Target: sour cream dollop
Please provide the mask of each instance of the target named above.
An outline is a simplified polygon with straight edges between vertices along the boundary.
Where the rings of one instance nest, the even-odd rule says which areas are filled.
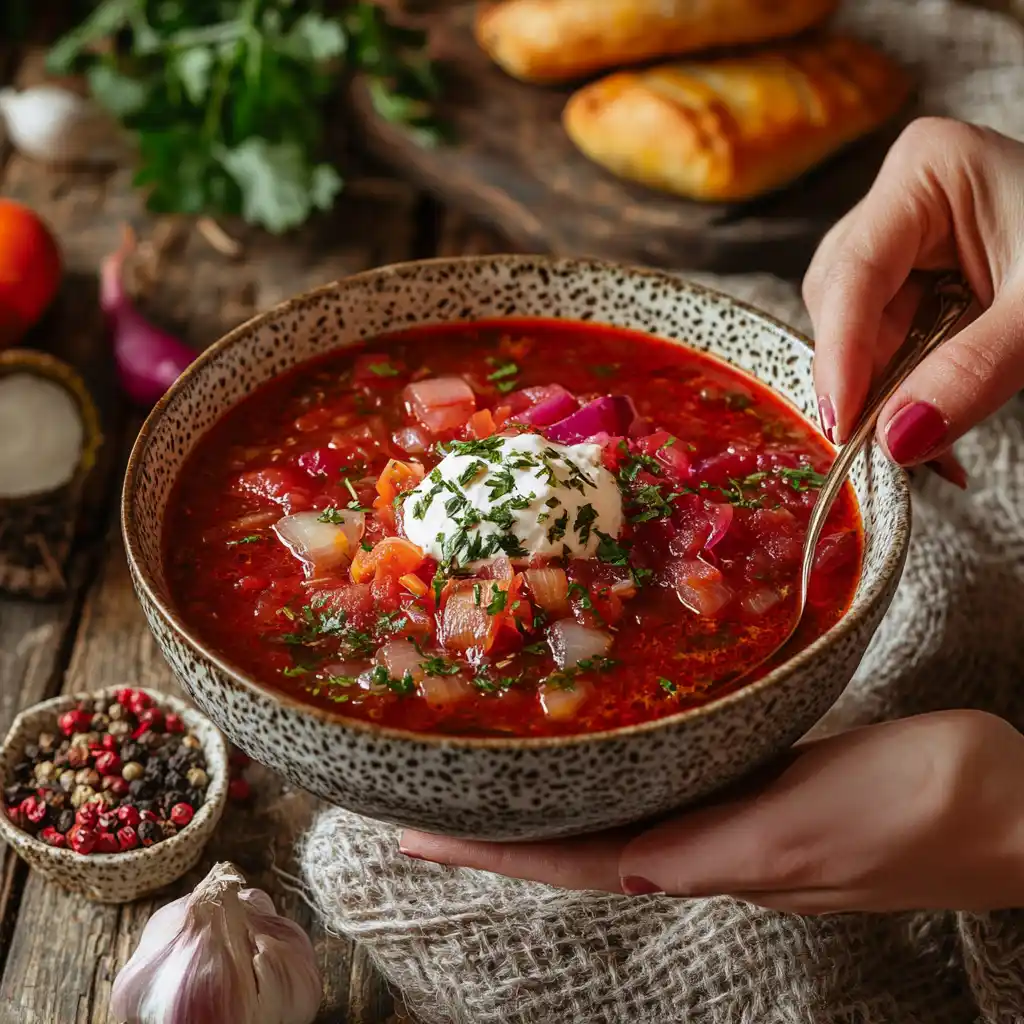
[[[455,442],[438,466],[403,500],[402,522],[406,537],[443,565],[468,566],[484,564],[503,556],[522,562],[535,555],[570,558],[594,558],[603,535],[616,539],[623,525],[622,499],[614,476],[602,465],[600,445],[586,443],[571,445],[552,444],[539,434],[527,433],[515,436],[489,438],[479,441]]]

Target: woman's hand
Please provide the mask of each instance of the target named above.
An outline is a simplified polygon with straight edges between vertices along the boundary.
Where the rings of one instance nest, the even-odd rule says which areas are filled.
[[[883,367],[904,337],[921,294],[920,282],[910,279],[913,270],[962,269],[984,312],[923,362],[886,406],[879,419],[878,440],[895,462],[908,466],[936,459],[962,434],[1000,407],[1024,385],[1024,145],[989,130],[931,117],[911,123],[894,145],[868,195],[830,231],[821,244],[804,279],[804,295],[816,333],[815,380],[823,429],[839,443],[848,438],[874,373]]]
[[[467,842],[406,831],[400,849],[410,856],[541,881],[565,888],[606,890],[634,895],[661,892],[690,898],[727,894],[773,909],[805,914],[940,908],[978,911],[1024,905],[1024,737],[1003,720],[980,712],[954,710],[863,728],[798,747],[790,764],[768,783],[738,798],[685,814],[655,826],[571,840],[522,845]]]

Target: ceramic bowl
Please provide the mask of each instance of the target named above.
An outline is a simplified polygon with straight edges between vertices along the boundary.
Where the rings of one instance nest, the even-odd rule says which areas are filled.
[[[264,382],[309,358],[388,331],[420,325],[500,317],[539,317],[601,322],[683,341],[726,360],[772,386],[810,418],[814,406],[809,343],[783,324],[730,298],[668,274],[587,261],[528,256],[495,256],[421,261],[374,270],[313,290],[248,321],[208,349],[159,402],[144,425],[130,458],[123,497],[122,522],[132,576],[151,629],[179,679],[200,707],[248,754],[329,801],[364,815],[435,832],[496,840],[524,840],[584,833],[649,817],[697,799],[743,775],[795,742],[828,710],[849,681],[892,598],[906,556],[910,519],[907,478],[875,448],[858,460],[853,475],[867,533],[861,581],[850,611],[832,630],[760,681],[698,709],[625,729],[560,738],[443,738],[384,728],[302,704],[251,679],[200,640],[175,609],[161,563],[161,530],[169,493],[189,452],[224,412]]]
[[[67,848],[55,848],[19,829],[0,810],[0,836],[30,866],[64,888],[98,902],[112,904],[127,903],[164,888],[180,878],[197,863],[225,808],[229,774],[227,745],[221,733],[204,715],[172,696],[143,689],[161,709],[177,714],[202,744],[209,781],[206,800],[187,827],[156,845],[115,854],[79,854]],[[113,701],[118,688],[110,688],[92,693],[65,695],[34,705],[17,716],[0,751],[0,773],[6,786],[12,782],[12,767],[22,759],[26,745],[35,741],[40,732],[47,731],[60,735],[56,720],[83,699]]]

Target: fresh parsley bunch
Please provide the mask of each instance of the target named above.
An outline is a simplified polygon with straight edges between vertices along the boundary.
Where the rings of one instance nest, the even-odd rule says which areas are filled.
[[[424,53],[424,34],[392,25],[379,7],[369,2],[343,3],[337,12],[314,0],[100,0],[86,19],[52,47],[48,62],[55,73],[84,70],[94,97],[137,136],[141,163],[135,183],[147,190],[149,209],[161,213],[239,215],[277,234],[302,224],[314,210],[330,208],[343,183],[332,164],[320,161],[327,98],[338,89],[345,73],[362,72],[367,76],[375,107],[387,119],[407,125],[425,145],[436,140],[431,108],[438,89],[433,67]]]

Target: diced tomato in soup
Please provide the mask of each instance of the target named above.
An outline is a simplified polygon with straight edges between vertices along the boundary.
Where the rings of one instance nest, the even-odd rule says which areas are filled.
[[[496,322],[415,329],[307,363],[264,386],[233,409],[202,440],[181,473],[167,511],[163,551],[173,595],[182,617],[202,639],[256,679],[315,705],[388,726],[443,734],[538,736],[604,730],[660,718],[710,700],[765,673],[782,655],[750,672],[779,643],[790,623],[807,519],[833,452],[814,429],[767,387],[694,350],[624,330],[554,321]],[[543,434],[545,443],[599,445],[600,470],[611,474],[624,517],[616,536],[603,535],[593,557],[518,549],[514,539],[483,561],[465,562],[421,548],[406,536],[407,516],[423,514],[409,492],[434,485],[456,521],[461,499],[432,475],[446,452],[483,453],[477,472],[501,473],[489,456],[504,442],[525,433]],[[857,584],[862,554],[860,520],[852,487],[845,487],[831,513],[817,553],[808,612],[786,655],[828,630],[845,613]],[[582,511],[574,522],[544,528],[590,530]]]

